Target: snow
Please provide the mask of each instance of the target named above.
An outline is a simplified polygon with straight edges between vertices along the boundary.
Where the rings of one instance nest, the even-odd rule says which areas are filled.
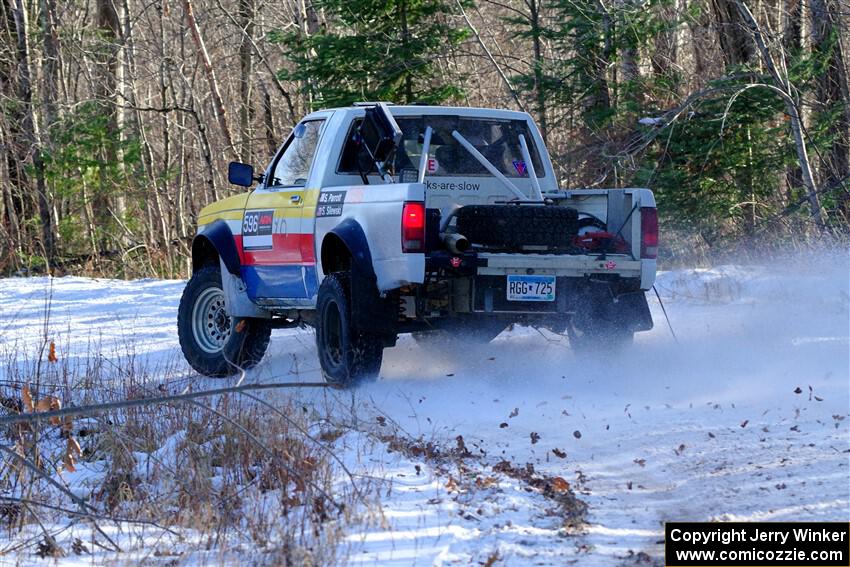
[[[653,126],[658,126],[663,125],[663,119],[654,117],[644,117],[640,119],[639,118],[638,123],[642,125]]]
[[[846,250],[775,260],[659,273],[657,285],[679,342],[673,339],[653,293],[649,295],[656,329],[637,335],[634,347],[621,354],[606,352],[590,359],[575,356],[565,338],[517,326],[486,346],[422,347],[406,335],[386,355],[380,379],[353,392],[320,390],[270,394],[311,407],[323,418],[353,429],[335,443],[340,459],[360,478],[369,480],[381,503],[380,512],[348,525],[342,552],[353,565],[447,565],[483,562],[497,554],[508,565],[557,564],[579,559],[582,565],[617,565],[643,552],[660,563],[664,520],[850,520],[850,419],[850,269]],[[167,381],[209,386],[222,384],[194,376],[181,360],[176,338],[176,308],[184,281],[126,281],[67,278],[13,278],[0,281],[0,366],[11,379],[23,370],[4,366],[10,352],[36,353],[44,335],[45,299],[52,301],[47,338],[56,341],[59,358],[84,365],[92,344],[100,344],[106,359],[130,351],[139,363],[162,370]],[[377,437],[391,433],[452,447],[459,434],[476,457],[480,474],[493,475],[494,485],[479,489],[450,489],[446,483],[469,472],[392,451]],[[268,356],[245,380],[321,380],[311,331],[275,331]],[[551,502],[519,481],[492,472],[491,467],[502,459],[567,479],[588,507],[585,526],[565,527]],[[82,468],[71,481],[82,492],[100,473]],[[139,553],[157,537],[149,527],[133,545]],[[3,538],[24,539],[5,531],[0,534],[0,550],[10,543]],[[239,562],[231,556],[209,555],[217,562]],[[59,563],[92,562],[83,555]],[[167,460],[167,446],[155,455]]]

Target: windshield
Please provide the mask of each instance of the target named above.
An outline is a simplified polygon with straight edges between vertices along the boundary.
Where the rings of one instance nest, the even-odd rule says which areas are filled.
[[[537,177],[541,178],[546,175],[526,121],[465,117],[446,115],[426,115],[414,117],[394,117],[403,133],[402,141],[394,159],[393,172],[406,180],[416,178],[422,153],[425,128],[430,125],[433,131],[430,144],[427,177],[464,177],[491,176],[484,166],[451,135],[455,129],[507,178],[528,178],[529,172],[522,154],[519,139],[520,133],[525,137]],[[342,156],[339,173],[358,173],[356,147],[353,137],[359,122],[355,122]]]

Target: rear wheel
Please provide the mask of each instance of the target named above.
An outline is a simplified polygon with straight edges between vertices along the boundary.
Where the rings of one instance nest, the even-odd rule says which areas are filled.
[[[252,318],[234,318],[227,314],[221,280],[220,269],[216,266],[207,266],[195,272],[183,292],[178,310],[178,335],[181,348],[187,361],[197,372],[210,377],[227,377],[254,366],[263,358],[270,340],[271,328],[267,320]]]
[[[327,276],[322,283],[318,292],[316,336],[317,348],[322,372],[327,382],[343,386],[348,386],[377,378],[382,362],[384,343],[381,336],[356,329],[352,322],[349,277],[344,273],[334,273]]]

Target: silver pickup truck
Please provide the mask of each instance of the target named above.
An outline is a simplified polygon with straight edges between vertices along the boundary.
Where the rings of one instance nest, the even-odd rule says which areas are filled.
[[[560,188],[539,132],[529,114],[504,110],[366,103],[312,113],[298,124],[262,174],[256,176],[250,164],[230,163],[229,181],[254,190],[216,202],[202,210],[193,247],[193,274],[180,301],[178,325],[181,347],[191,367],[208,376],[227,376],[256,364],[265,354],[272,328],[314,326],[321,368],[327,381],[347,385],[378,376],[384,348],[394,346],[399,333],[413,333],[417,340],[462,334],[463,340],[489,341],[515,322],[567,334],[575,350],[612,349],[630,343],[635,332],[653,328],[645,293],[655,282],[658,227],[654,196],[648,189],[569,190]]]

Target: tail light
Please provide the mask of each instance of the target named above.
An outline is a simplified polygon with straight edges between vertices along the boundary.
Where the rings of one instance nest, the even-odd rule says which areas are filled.
[[[658,250],[658,226],[657,209],[653,207],[641,208],[641,258],[646,259],[656,259]]]
[[[408,253],[419,252],[423,252],[425,247],[425,205],[421,202],[406,202],[403,207],[402,218],[402,251]]]

